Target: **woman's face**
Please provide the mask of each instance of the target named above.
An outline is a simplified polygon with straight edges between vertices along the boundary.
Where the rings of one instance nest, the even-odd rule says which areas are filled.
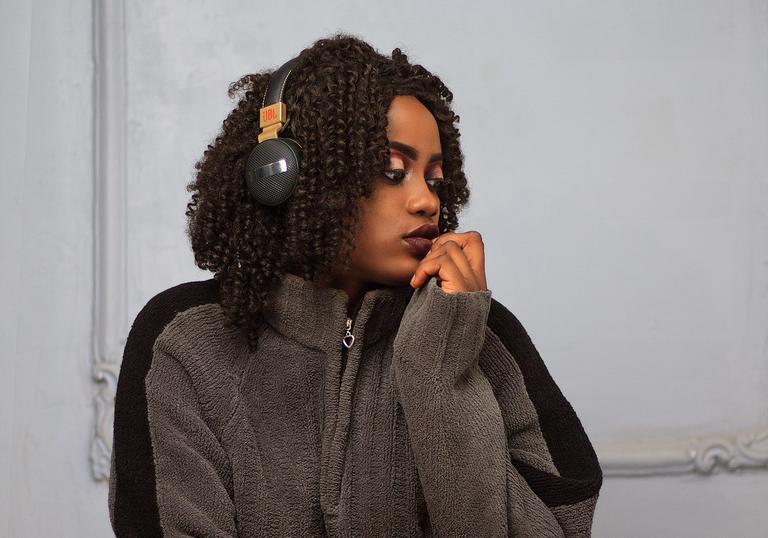
[[[351,256],[350,272],[338,278],[340,287],[349,288],[354,292],[356,283],[359,289],[378,285],[397,286],[408,284],[420,261],[427,254],[415,252],[403,238],[411,230],[424,224],[433,224],[437,227],[441,209],[440,201],[435,187],[443,179],[441,145],[437,123],[431,112],[414,96],[394,96],[389,109],[387,134],[391,150],[389,168],[396,171],[375,177],[375,188],[370,198],[360,198],[361,212],[356,247]]]

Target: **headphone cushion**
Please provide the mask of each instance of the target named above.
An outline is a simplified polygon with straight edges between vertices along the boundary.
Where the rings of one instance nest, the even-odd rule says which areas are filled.
[[[246,181],[251,196],[260,203],[273,206],[283,203],[292,193],[298,181],[302,154],[301,147],[294,139],[279,137],[266,140],[258,144],[251,150],[246,165]]]

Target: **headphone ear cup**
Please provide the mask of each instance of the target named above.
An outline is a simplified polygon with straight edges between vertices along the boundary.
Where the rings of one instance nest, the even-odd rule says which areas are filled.
[[[282,204],[290,197],[294,190],[299,178],[302,155],[302,148],[294,139],[279,137],[266,140],[258,144],[251,150],[246,165],[246,182],[251,197],[259,203],[270,206],[276,206]]]

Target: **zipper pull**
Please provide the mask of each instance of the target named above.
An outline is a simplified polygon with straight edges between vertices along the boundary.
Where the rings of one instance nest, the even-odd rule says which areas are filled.
[[[346,327],[346,334],[342,340],[343,345],[349,349],[353,345],[355,338],[351,332],[352,318],[347,318]]]

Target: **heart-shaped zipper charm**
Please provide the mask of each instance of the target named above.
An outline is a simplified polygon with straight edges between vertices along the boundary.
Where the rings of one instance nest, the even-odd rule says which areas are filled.
[[[353,344],[355,339],[354,335],[350,334],[343,336],[343,343],[347,348],[351,348]]]

